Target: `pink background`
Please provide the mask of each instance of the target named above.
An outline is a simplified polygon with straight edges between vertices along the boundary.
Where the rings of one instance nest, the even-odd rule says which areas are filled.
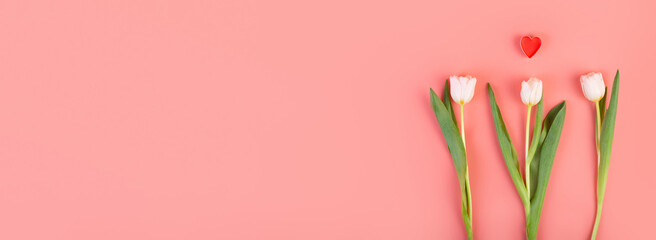
[[[655,215],[653,126],[654,68],[656,60],[656,4],[652,1],[412,1],[201,0],[187,1],[15,1],[0,1],[0,239],[399,239],[464,239],[456,174],[443,138],[429,105],[428,88],[442,89],[444,79],[453,74],[472,74],[479,79],[474,98],[465,110],[473,194],[474,232],[477,239],[524,239],[524,211],[499,152],[485,89],[486,82],[492,82],[518,152],[522,155],[524,108],[519,97],[520,81],[533,76],[544,79],[544,99],[547,109],[566,98],[568,112],[540,223],[539,239],[588,239],[595,210],[595,155],[593,135],[594,108],[582,95],[577,76],[592,71],[601,71],[609,84],[617,67],[621,70],[622,84],[613,155],[599,239],[644,239],[655,225],[650,215]],[[523,56],[519,48],[519,37],[530,32],[543,38],[543,47],[532,60]]]

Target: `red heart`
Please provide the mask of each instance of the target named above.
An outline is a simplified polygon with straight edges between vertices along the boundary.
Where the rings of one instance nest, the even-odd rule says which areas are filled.
[[[537,52],[541,46],[542,42],[540,38],[539,37],[535,37],[523,36],[521,40],[521,47],[523,51],[528,58],[532,58]]]

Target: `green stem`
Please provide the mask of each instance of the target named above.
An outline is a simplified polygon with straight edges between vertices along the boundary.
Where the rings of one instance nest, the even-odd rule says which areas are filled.
[[[604,200],[598,200],[597,204],[597,208],[595,221],[591,238],[591,240],[595,240],[596,238],[597,233],[601,215],[601,205],[603,201]]]
[[[600,167],[600,142],[601,120],[599,103],[595,101],[596,111],[596,133],[597,133],[595,138],[597,151],[598,169],[597,195],[597,205],[596,214],[591,240],[595,240],[601,216],[605,185],[605,180],[603,183],[599,180],[605,178],[605,176],[600,176],[599,165]]]
[[[530,206],[530,201],[526,202],[524,202],[525,213],[526,223],[526,233],[527,239],[532,240],[533,240],[531,236],[535,234],[531,234],[529,223],[531,207]]]
[[[473,222],[472,209],[471,186],[470,188],[469,172],[468,167],[467,167],[465,180],[466,180],[467,193],[468,197],[467,202],[468,200],[468,215],[470,224],[470,228],[473,229]]]
[[[466,173],[465,180],[466,184],[467,192],[468,215],[470,224],[470,227],[473,228],[473,221],[471,191],[469,175],[468,164],[467,163],[466,169]],[[460,126],[462,141],[466,152],[465,134],[464,115],[464,104],[460,104],[460,112],[461,128]]]
[[[531,123],[531,105],[529,105],[526,114],[526,134],[524,146],[524,174],[526,177],[526,203],[524,203],[524,214],[526,214],[526,236],[527,238],[532,235],[529,233],[529,228],[528,223],[530,218],[531,210],[531,162],[528,157],[529,134]]]
[[[466,150],[465,135],[464,117],[464,104],[460,104],[460,115],[461,125],[460,130],[463,143],[463,144],[465,147]]]
[[[531,240],[535,239],[535,234],[529,230],[532,228],[529,225],[531,210],[531,193],[530,170],[531,160],[528,156],[529,146],[530,140],[529,142],[530,134],[530,122],[532,105],[529,105],[527,111],[526,125],[525,136],[525,164],[526,192],[525,213],[526,219],[526,223],[527,239]]]
[[[597,126],[596,131],[597,133],[595,138],[596,142],[597,152],[598,162],[598,166],[599,168],[600,158],[600,144],[601,124],[601,119],[599,103],[597,102],[595,102],[596,110],[596,120],[597,124],[595,125]]]
[[[532,106],[530,104],[528,107],[526,122],[525,144],[525,173],[527,192],[527,197],[530,201],[531,192],[530,185],[531,187],[530,180],[530,159],[528,159],[529,143],[530,120],[531,114],[531,110]]]

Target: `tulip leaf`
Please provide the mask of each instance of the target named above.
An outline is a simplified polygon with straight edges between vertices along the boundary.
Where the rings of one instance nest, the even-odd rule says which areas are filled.
[[[536,113],[535,117],[533,135],[529,149],[528,158],[532,159],[534,152],[538,146],[538,145],[540,138],[541,131],[542,125],[542,116],[543,102],[541,99],[540,101],[537,105]]]
[[[602,122],[605,115],[606,107],[607,91],[607,87],[605,87],[604,94],[604,95],[600,100],[599,102],[600,114]]]
[[[538,177],[539,175],[539,168],[541,151],[541,147],[543,143],[546,136],[547,131],[543,129],[541,136],[538,136],[537,140],[539,141],[538,146],[535,151],[532,159],[530,163],[531,191],[530,199],[533,199],[534,196],[536,191]]]
[[[599,170],[600,169],[599,179],[603,178],[603,182],[604,188],[608,170],[609,162],[611,154],[613,138],[614,136],[615,122],[617,114],[618,95],[619,89],[619,70],[618,70],[615,77],[613,85],[612,93],[608,109],[607,110],[602,125],[600,143],[600,156],[601,154]],[[601,191],[602,197],[605,189]]]
[[[542,124],[542,115],[543,103],[542,98],[537,106],[534,124],[534,129],[528,153],[527,159],[525,160],[525,164],[529,164],[530,168],[530,187],[529,198],[533,196],[535,189],[537,177],[537,166],[535,172],[533,169],[533,163],[536,159],[535,155],[538,148],[541,142],[540,139]],[[536,160],[539,161],[539,155]]]
[[[531,199],[533,199],[537,185],[539,173],[540,160],[542,147],[545,140],[548,132],[552,124],[557,112],[565,105],[562,103],[552,108],[543,121],[541,119],[540,122],[543,122],[540,136],[537,138],[539,142],[535,152],[532,160],[530,169],[531,173],[531,189],[534,189],[531,194]]]
[[[538,145],[534,154],[531,164],[530,168],[531,174],[531,189],[534,189],[531,194],[531,199],[533,199],[537,185],[538,180],[541,152],[542,147],[545,140],[548,132],[558,111],[564,106],[564,102],[551,109],[543,121],[541,118],[539,122],[543,122],[542,127],[541,134],[537,137]]]
[[[539,221],[543,205],[547,187],[553,165],[565,118],[566,108],[565,102],[564,101],[552,108],[545,118],[543,132],[547,134],[541,134],[541,141],[538,171],[537,182],[534,195],[531,201],[531,212],[527,224],[527,235],[528,239],[536,239]]]
[[[530,200],[526,196],[526,188],[520,172],[517,154],[506,127],[501,113],[496,101],[495,96],[490,83],[488,83],[488,91],[490,104],[495,127],[501,152],[512,180],[521,198],[525,205],[528,205]]]
[[[448,79],[445,82],[445,87],[444,87],[442,100],[448,112],[450,112],[452,118],[454,123],[455,123],[457,127],[457,121],[455,115],[453,106],[451,102],[450,91],[450,83]]]
[[[619,69],[615,75],[611,97],[608,109],[606,110],[601,129],[601,133],[599,146],[600,150],[599,152],[600,158],[598,169],[597,190],[597,210],[594,228],[592,235],[592,239],[595,239],[599,221],[600,221],[601,213],[607,180],[613,140],[615,127],[615,122],[617,114],[617,110],[619,86]]]
[[[457,173],[459,178],[462,178],[464,186],[464,179],[466,171],[466,155],[463,143],[457,126],[446,107],[434,91],[431,88],[431,105],[439,124],[444,137],[447,143],[448,148],[451,153]]]
[[[599,134],[600,133],[596,130],[599,129],[598,122],[599,122],[603,123],[604,115],[605,117],[606,108],[607,86],[604,91],[604,95],[597,104],[598,104],[600,114],[598,117],[601,119],[598,121],[596,120],[597,116],[595,116],[595,130],[594,128],[595,135],[595,139],[597,147],[598,149],[599,145],[599,142],[597,142],[600,136],[598,136]]]
[[[461,200],[462,204],[461,209],[464,222],[468,237],[472,239],[473,234],[469,215],[468,202],[471,201],[471,196],[468,195],[466,180],[467,166],[467,162],[465,148],[456,123],[452,107],[450,109],[446,106],[451,106],[447,80],[444,92],[445,93],[444,100],[445,98],[444,104],[431,88],[430,93],[431,105],[439,124],[455,166],[461,191]]]

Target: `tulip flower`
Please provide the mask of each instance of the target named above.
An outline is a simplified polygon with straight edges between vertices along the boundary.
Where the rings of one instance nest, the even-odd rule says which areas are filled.
[[[589,100],[594,102],[598,102],[605,94],[606,88],[604,83],[603,78],[601,73],[596,73],[592,72],[594,73],[589,73],[580,77],[580,80],[584,95]]]
[[[589,73],[580,77],[581,86],[585,97],[594,103],[596,111],[595,132],[595,139],[597,154],[598,165],[597,184],[597,204],[596,215],[591,237],[592,240],[596,239],[596,236],[600,220],[607,179],[610,158],[616,117],[619,86],[619,69],[615,76],[612,93],[608,109],[606,109],[606,93],[607,89],[604,83],[603,78],[601,73]]]
[[[521,91],[520,93],[522,101],[525,105],[532,106],[537,104],[541,100],[542,96],[542,80],[535,78],[531,78],[527,81],[523,81],[521,87]]]
[[[530,186],[531,186],[530,179],[530,164],[532,159],[529,158],[529,144],[530,124],[531,110],[532,106],[540,102],[542,97],[542,80],[535,78],[531,78],[527,81],[523,81],[521,85],[521,90],[520,95],[523,103],[528,106],[527,115],[525,137],[525,177],[526,181],[527,193],[526,194],[530,196],[531,191]]]
[[[461,76],[450,76],[450,83],[451,89],[450,89],[452,100],[462,105],[468,103],[473,97],[475,91],[476,79],[468,75],[463,77]]]
[[[462,77],[452,76],[445,83],[442,100],[431,88],[430,93],[431,105],[446,141],[456,169],[461,191],[462,211],[462,215],[468,239],[473,239],[472,224],[472,203],[470,182],[465,143],[464,109],[464,105],[472,100],[474,93],[476,82],[476,78],[469,76]],[[453,107],[449,97],[460,105],[460,128],[459,130]]]

